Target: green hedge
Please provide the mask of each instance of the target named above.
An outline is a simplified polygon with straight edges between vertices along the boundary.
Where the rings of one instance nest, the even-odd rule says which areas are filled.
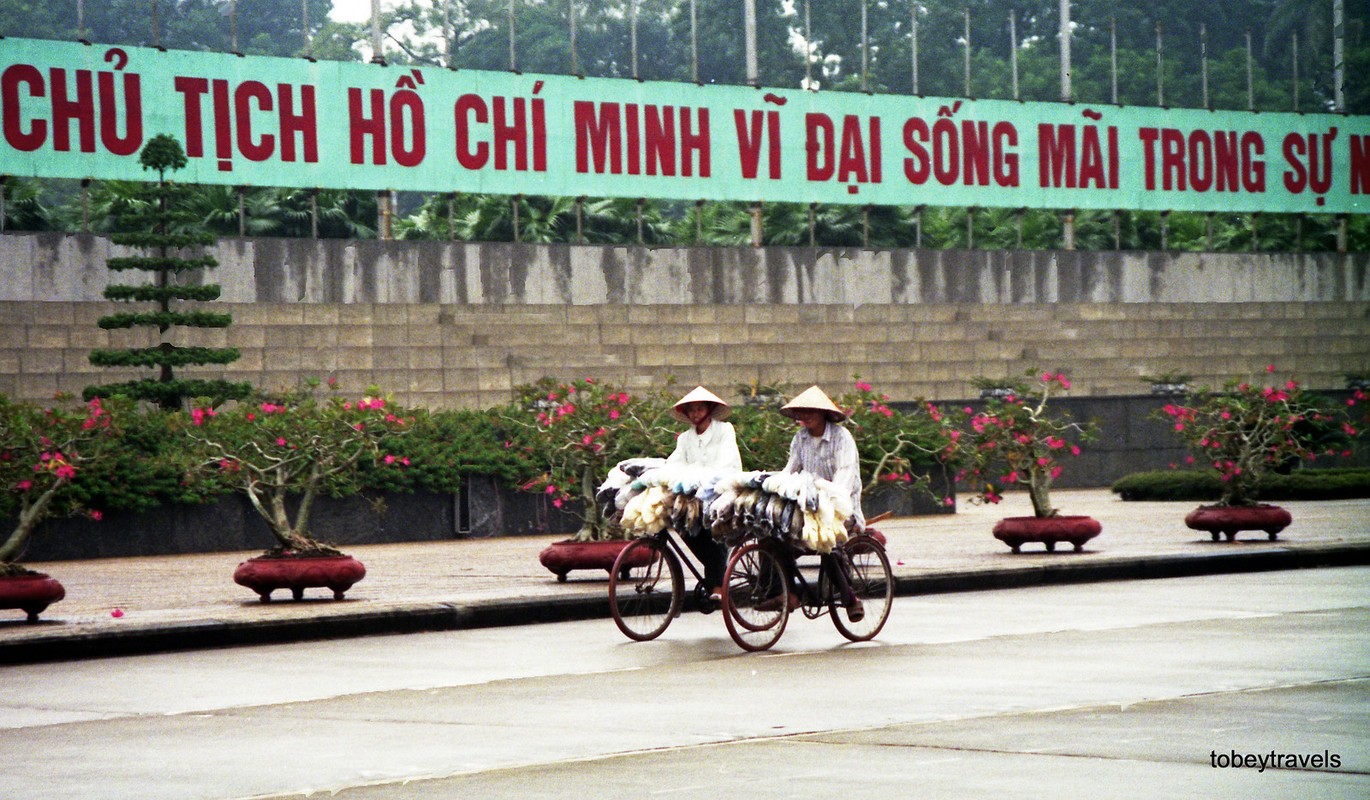
[[[1265,477],[1260,487],[1259,498],[1266,501],[1311,500],[1328,500],[1370,497],[1370,469],[1364,468],[1301,469],[1290,474],[1272,474]],[[1110,488],[1125,501],[1215,501],[1221,494],[1221,483],[1217,474],[1211,471],[1164,470],[1135,473],[1121,478]]]

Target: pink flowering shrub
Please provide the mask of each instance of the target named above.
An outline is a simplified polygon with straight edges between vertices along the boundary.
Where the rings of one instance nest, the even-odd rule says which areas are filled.
[[[916,411],[904,411],[889,405],[890,398],[856,375],[852,389],[833,400],[849,415],[846,423],[857,444],[863,483],[867,492],[889,485],[911,485],[928,491],[929,481],[927,473],[916,468],[930,466],[944,460],[957,435],[941,411],[931,403],[919,403]],[[945,502],[951,498],[938,498]]]
[[[127,411],[127,404],[121,401],[96,399],[79,406],[54,405],[46,408],[10,401],[0,394],[0,493],[0,518],[15,516],[16,526],[0,545],[0,575],[24,572],[11,562],[20,557],[35,527],[49,517],[85,514],[98,521],[102,515],[99,510],[87,508],[74,488],[76,477],[89,466],[105,458],[119,446],[122,434],[119,421]]]
[[[408,458],[383,451],[381,444],[405,433],[413,419],[373,388],[362,398],[345,398],[336,394],[338,388],[330,381],[331,396],[321,396],[317,381],[279,396],[241,402],[229,408],[216,409],[196,404],[179,420],[192,443],[189,469],[208,480],[224,482],[242,492],[276,537],[280,554],[313,554],[337,552],[312,536],[309,519],[315,502],[320,495],[342,496],[362,490],[363,464],[374,469],[405,469]]]
[[[621,537],[623,532],[604,517],[593,495],[613,465],[627,458],[668,455],[674,447],[674,436],[682,426],[669,416],[671,401],[664,393],[635,394],[591,378],[565,382],[547,378],[518,389],[515,399],[502,414],[515,433],[509,446],[522,448],[541,472],[526,479],[519,488],[551,496],[554,507],[564,508],[568,501],[577,500],[583,524],[576,537],[579,541]]]
[[[1202,389],[1192,396],[1191,404],[1166,404],[1156,415],[1170,424],[1192,454],[1187,461],[1216,469],[1222,482],[1221,506],[1247,506],[1256,504],[1262,478],[1272,469],[1319,455],[1320,444],[1329,440],[1329,434],[1356,437],[1356,428],[1322,399],[1305,391],[1296,380],[1289,379],[1265,385],[1231,381],[1220,391]],[[1266,368],[1267,375],[1276,371],[1272,364]]]
[[[1054,394],[1070,389],[1070,381],[1064,374],[1044,372],[1031,381],[1021,380],[996,383],[1008,390],[988,399],[980,412],[968,407],[954,413],[959,427],[949,453],[960,468],[955,479],[970,485],[973,502],[999,503],[1006,487],[1018,486],[1028,490],[1036,517],[1051,517],[1060,513],[1050,503],[1050,486],[1063,471],[1068,459],[1081,453],[1079,445],[1098,436],[1095,424],[1071,421],[1067,415],[1048,412],[1048,401]]]

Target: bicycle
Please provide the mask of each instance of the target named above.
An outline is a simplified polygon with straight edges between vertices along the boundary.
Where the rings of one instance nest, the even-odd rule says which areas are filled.
[[[702,572],[672,534],[673,530],[668,526],[657,533],[637,539],[621,551],[611,570],[609,593],[611,612],[616,625],[626,636],[636,641],[647,641],[660,636],[680,613],[684,601],[683,563],[697,582],[694,592],[697,606],[702,613],[712,613],[718,606],[710,597],[710,589],[706,584]]]
[[[800,610],[811,620],[828,613],[839,632],[850,641],[866,641],[875,637],[888,620],[895,584],[882,542],[865,532],[854,537],[827,554],[821,554],[816,587],[810,583],[798,566],[797,557],[813,553],[773,537],[755,539],[737,548],[729,560],[724,579],[726,589],[722,599],[724,622],[733,640],[743,649],[755,652],[771,648],[784,633],[791,610]],[[792,597],[792,587],[798,590]]]

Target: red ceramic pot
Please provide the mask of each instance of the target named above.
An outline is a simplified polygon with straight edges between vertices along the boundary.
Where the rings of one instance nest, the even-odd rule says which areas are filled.
[[[1210,532],[1213,541],[1218,541],[1221,534],[1228,542],[1234,541],[1237,532],[1244,530],[1264,531],[1272,541],[1280,532],[1292,522],[1292,515],[1281,507],[1265,504],[1251,506],[1200,506],[1185,517],[1185,524],[1191,529]]]
[[[234,581],[258,593],[262,602],[269,602],[271,593],[276,589],[290,589],[295,600],[301,600],[306,588],[326,587],[334,592],[334,599],[342,600],[345,592],[367,574],[364,565],[352,557],[344,556],[260,556],[241,563],[234,574]]]
[[[565,581],[570,571],[580,569],[602,569],[610,573],[620,552],[634,540],[608,540],[586,541],[564,540],[553,543],[542,550],[539,555],[539,562],[557,576],[558,581]],[[645,561],[627,566],[644,566]],[[648,556],[651,551],[643,551],[644,556]]]
[[[1058,516],[1054,517],[1012,517],[1001,519],[993,529],[993,536],[1007,544],[1017,554],[1022,544],[1029,542],[1039,542],[1044,544],[1047,551],[1054,551],[1057,543],[1066,542],[1072,544],[1076,552],[1081,551],[1085,542],[1100,534],[1102,525],[1096,520],[1087,516]]]
[[[65,596],[65,590],[61,583],[42,572],[21,575],[0,577],[0,609],[18,609],[26,612],[28,623],[36,623],[40,614],[52,603],[62,600]]]

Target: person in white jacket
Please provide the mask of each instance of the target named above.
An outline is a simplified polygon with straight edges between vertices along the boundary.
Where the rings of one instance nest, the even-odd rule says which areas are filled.
[[[697,466],[719,471],[742,470],[742,464],[733,425],[725,421],[731,410],[727,403],[702,386],[698,386],[678,401],[672,409],[672,416],[691,426],[679,435],[675,449],[667,459],[667,465]],[[712,538],[708,530],[704,529],[699,535],[684,535],[683,539],[704,566],[705,580],[711,591],[711,600],[721,601],[723,573],[726,567],[726,548]]]

